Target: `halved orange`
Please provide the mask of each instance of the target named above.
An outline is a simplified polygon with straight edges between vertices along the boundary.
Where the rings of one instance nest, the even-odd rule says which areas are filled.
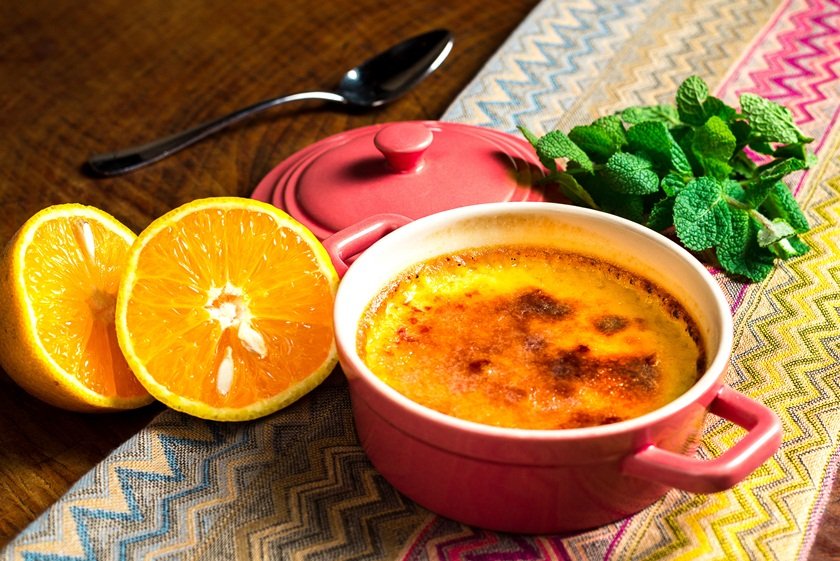
[[[154,400],[132,374],[118,346],[114,323],[114,305],[128,250],[135,238],[132,232],[113,217],[96,208],[75,204],[63,204],[49,207],[32,216],[17,232],[7,245],[0,261],[0,363],[9,376],[31,394],[58,407],[80,411],[96,411],[136,408]]]
[[[227,421],[251,419],[267,415],[293,402],[319,384],[335,366],[337,358],[331,317],[338,278],[324,247],[309,230],[276,207],[247,198],[217,197],[190,202],[158,218],[142,232],[131,249],[117,301],[117,330],[120,346],[137,377],[152,395],[170,407],[202,418]]]

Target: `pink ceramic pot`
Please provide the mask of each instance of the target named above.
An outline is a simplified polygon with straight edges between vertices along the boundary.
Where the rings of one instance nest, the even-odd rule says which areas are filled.
[[[720,491],[739,482],[777,451],[781,439],[780,422],[769,409],[721,384],[729,365],[733,325],[727,301],[711,275],[694,258],[676,244],[644,227],[605,213],[551,203],[523,202],[483,204],[449,210],[411,222],[395,215],[375,217],[327,238],[325,244],[343,273],[352,255],[363,252],[348,269],[338,289],[334,318],[341,365],[348,379],[358,436],[375,467],[398,490],[430,510],[463,523],[501,531],[536,533],[572,531],[612,522],[645,508],[672,488],[701,493]],[[695,317],[706,341],[709,369],[687,393],[660,409],[638,418],[610,425],[566,430],[531,430],[500,428],[456,419],[410,401],[374,376],[357,355],[356,340],[360,318],[373,297],[406,267],[437,255],[468,247],[517,242],[546,244],[592,254],[649,277],[670,290]],[[747,435],[719,457],[707,461],[694,457],[701,429],[709,412],[745,428]]]

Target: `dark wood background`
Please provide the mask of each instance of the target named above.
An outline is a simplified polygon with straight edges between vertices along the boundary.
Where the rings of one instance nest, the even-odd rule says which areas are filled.
[[[425,0],[395,3],[390,0],[280,0],[231,2],[227,0],[102,0],[84,3],[29,0],[0,4],[0,243],[5,243],[27,218],[48,205],[66,202],[90,204],[106,210],[137,232],[162,213],[196,198],[220,195],[249,196],[258,181],[283,159],[307,145],[341,131],[378,122],[437,118],[536,4],[538,0]],[[84,415],[57,410],[26,395],[0,370],[0,547],[11,539],[98,462],[161,411],[159,404],[122,414]],[[90,179],[80,171],[87,156],[145,142],[273,95],[333,86],[347,68],[403,38],[439,27],[449,28],[456,36],[455,50],[442,69],[401,101],[371,113],[350,112],[314,101],[277,108],[146,169],[113,179]],[[809,560],[840,560],[840,487],[838,483]]]

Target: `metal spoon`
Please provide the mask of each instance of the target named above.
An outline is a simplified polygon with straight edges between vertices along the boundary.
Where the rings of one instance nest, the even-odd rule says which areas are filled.
[[[162,159],[208,136],[257,113],[288,102],[317,99],[339,103],[350,107],[365,108],[377,107],[396,99],[410,90],[429,74],[438,68],[448,55],[453,45],[452,34],[447,30],[440,29],[416,36],[394,46],[348,71],[333,91],[315,91],[292,94],[265,100],[179,133],[142,145],[110,153],[92,156],[87,162],[87,171],[98,176],[113,176],[132,171]]]

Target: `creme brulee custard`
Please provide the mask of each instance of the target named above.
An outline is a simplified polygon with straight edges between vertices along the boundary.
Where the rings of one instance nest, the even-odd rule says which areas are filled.
[[[670,402],[694,384],[705,368],[705,354],[694,322],[674,298],[649,281],[604,261],[555,249],[529,246],[497,246],[467,250],[435,258],[411,268],[388,286],[371,303],[360,326],[357,345],[361,358],[378,377],[413,401],[452,416],[491,425],[533,429],[559,429],[607,424],[642,415]]]

